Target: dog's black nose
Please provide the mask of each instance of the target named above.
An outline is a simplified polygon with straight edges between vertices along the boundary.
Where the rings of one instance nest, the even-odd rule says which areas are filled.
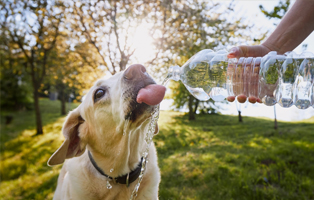
[[[129,80],[132,80],[140,78],[143,76],[147,76],[146,69],[143,65],[139,64],[136,64],[129,66],[124,73],[124,77]]]

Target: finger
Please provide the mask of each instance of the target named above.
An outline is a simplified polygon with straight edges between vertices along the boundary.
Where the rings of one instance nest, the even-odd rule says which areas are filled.
[[[255,104],[257,100],[257,98],[252,96],[251,95],[248,99],[248,100],[250,103]]]
[[[240,50],[239,47],[234,47],[230,49],[227,56],[229,58],[239,58],[241,53],[240,54]]]
[[[237,96],[237,99],[239,103],[244,103],[246,101],[247,97],[244,95],[241,95]]]
[[[229,96],[225,99],[227,99],[227,101],[232,102],[235,100],[235,96]]]
[[[250,57],[261,57],[265,55],[270,51],[271,51],[270,49],[263,45],[258,45],[250,46],[246,45],[242,45],[240,46],[231,48],[228,53],[227,57],[230,58]]]

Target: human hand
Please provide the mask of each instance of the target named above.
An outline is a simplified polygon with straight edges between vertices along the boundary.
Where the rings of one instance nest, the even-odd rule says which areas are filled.
[[[262,57],[272,50],[264,45],[257,45],[253,46],[241,45],[243,46],[234,47],[230,49],[228,54],[227,57],[230,58],[250,57]]]
[[[261,57],[265,55],[272,50],[263,45],[257,45],[255,46],[242,46],[234,47],[230,50],[228,55],[226,56],[229,58],[251,57]],[[242,94],[237,96],[237,99],[239,103],[244,103],[247,99],[248,97],[248,101],[251,103],[254,103],[259,102],[257,103],[262,103],[262,102],[258,97],[254,96],[247,97],[246,95]],[[233,102],[235,100],[235,96],[230,96],[226,98],[229,102]],[[254,89],[257,91],[257,88]],[[249,84],[251,83],[247,83],[245,84]]]
[[[250,96],[248,99],[249,102],[255,104],[253,103],[259,102],[257,103],[262,103],[261,99],[257,97],[253,96]],[[247,96],[245,95],[238,95],[237,98],[238,102],[241,103],[245,103],[245,102],[247,98]],[[225,99],[227,99],[227,101],[232,102],[235,100],[235,96],[229,96]]]

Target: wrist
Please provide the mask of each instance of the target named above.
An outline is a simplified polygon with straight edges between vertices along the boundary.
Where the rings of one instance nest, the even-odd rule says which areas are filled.
[[[277,47],[277,46],[270,43],[267,43],[267,41],[265,42],[260,45],[263,50],[265,54],[265,55],[270,52],[272,51],[276,51],[278,53],[280,52],[280,48]]]

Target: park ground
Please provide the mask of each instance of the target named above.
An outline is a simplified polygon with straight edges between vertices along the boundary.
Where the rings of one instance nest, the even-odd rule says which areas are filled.
[[[277,131],[273,129],[274,124],[272,119],[244,117],[243,123],[239,123],[237,116],[210,114],[198,115],[196,121],[189,121],[188,116],[183,113],[163,110],[160,114],[159,123],[160,133],[153,138],[158,152],[159,165],[162,177],[160,185],[159,200],[178,199],[245,200],[273,199],[296,200],[307,200],[314,199],[314,118],[295,122],[279,122]],[[44,125],[44,135],[35,136],[34,111],[24,111],[8,113],[13,116],[12,124],[4,125],[4,117],[8,112],[1,112],[1,138],[0,142],[1,158],[0,173],[1,177],[0,192],[0,199],[6,200],[51,199],[56,186],[58,174],[62,166],[48,167],[46,163],[51,154],[59,147],[63,140],[61,130],[65,117],[60,115],[60,102],[41,99],[40,103]],[[71,104],[72,108],[76,108],[77,104]]]

